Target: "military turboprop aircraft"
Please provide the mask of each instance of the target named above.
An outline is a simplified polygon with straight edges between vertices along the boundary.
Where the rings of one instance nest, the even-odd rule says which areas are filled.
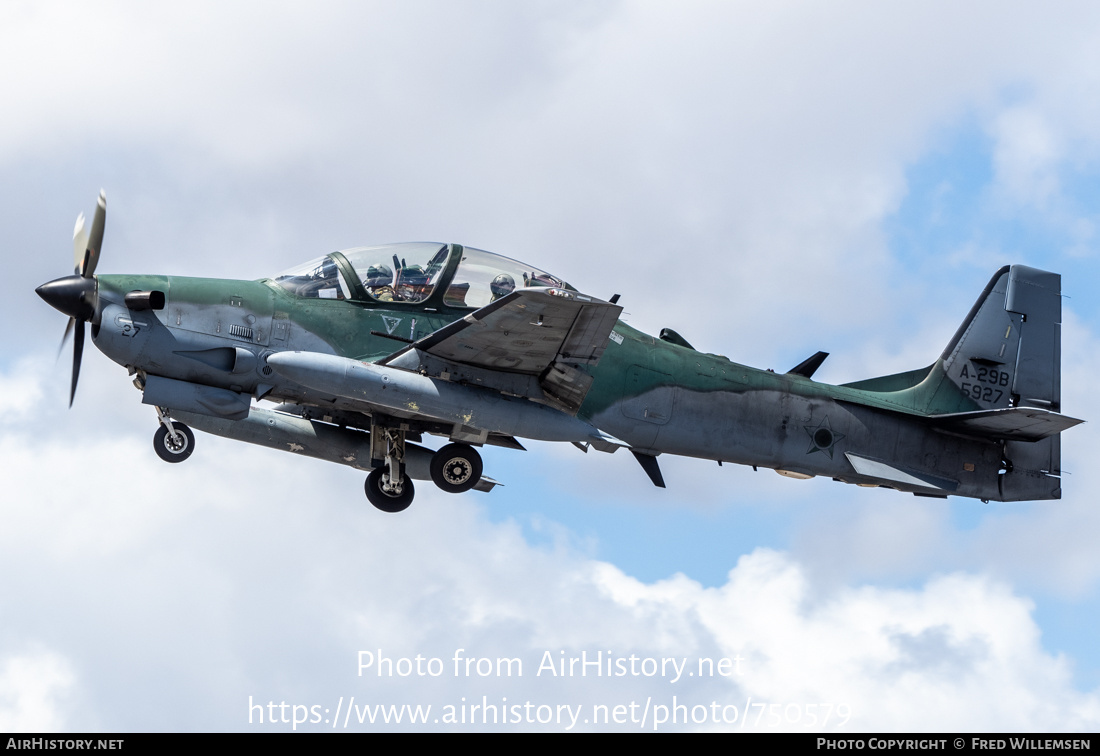
[[[153,447],[166,462],[183,462],[194,450],[192,427],[211,433],[367,470],[366,495],[383,512],[403,511],[414,498],[414,480],[430,480],[447,493],[492,489],[476,447],[489,444],[523,450],[519,438],[566,442],[606,452],[629,448],[655,486],[665,485],[656,457],[666,453],[768,468],[795,479],[827,476],[837,481],[938,497],[953,495],[1003,501],[1060,499],[1060,432],[1082,421],[1060,414],[1060,276],[1017,264],[998,269],[939,358],[922,369],[836,386],[811,380],[827,354],[819,352],[784,374],[750,368],[697,350],[671,329],[652,337],[621,323],[617,294],[607,301],[583,294],[551,274],[514,260],[454,243],[402,243],[334,251],[273,278],[249,281],[154,275],[96,275],[104,232],[107,199],[101,192],[90,232],[80,215],[74,234],[75,273],[37,288],[43,299],[71,318],[65,335],[75,327],[70,407],[79,377],[85,323],[91,322],[94,345],[126,369],[159,419]],[[449,440],[437,452],[420,445],[426,434]]]

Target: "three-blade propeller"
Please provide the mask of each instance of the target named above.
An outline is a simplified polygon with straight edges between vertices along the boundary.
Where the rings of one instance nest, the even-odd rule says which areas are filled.
[[[79,377],[85,334],[85,323],[95,318],[97,307],[96,281],[94,275],[100,255],[105,226],[106,206],[105,193],[101,189],[90,231],[85,228],[85,221],[83,213],[78,217],[74,231],[74,274],[42,285],[35,290],[51,306],[70,316],[62,341],[62,349],[70,331],[74,331],[74,350],[70,398],[70,408],[72,405]]]

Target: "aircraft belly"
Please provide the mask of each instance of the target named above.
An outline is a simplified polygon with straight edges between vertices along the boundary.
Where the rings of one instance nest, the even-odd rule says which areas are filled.
[[[837,453],[838,447],[858,441],[867,432],[860,420],[844,407],[829,399],[804,397],[785,392],[765,390],[703,392],[679,390],[676,398],[674,421],[659,428],[656,443],[657,448],[671,453],[774,468],[780,468],[817,475],[832,475],[847,468]]]
[[[188,412],[174,411],[173,416],[196,429],[224,437],[316,458],[366,471],[371,471],[370,436],[368,432],[354,430],[266,409],[254,408],[246,419],[234,420]],[[405,448],[406,473],[416,480],[431,480],[430,467],[433,450],[408,442]]]
[[[592,418],[595,425],[640,450],[731,462],[902,490],[934,494],[953,494],[999,499],[1000,452],[997,444],[936,433],[918,420],[825,397],[809,397],[781,391],[764,390],[728,391],[694,391],[677,388],[672,399],[642,395],[631,399],[632,405],[611,408]],[[670,417],[660,424],[630,417],[638,406],[672,406]]]
[[[625,435],[613,434],[624,439],[630,438],[632,446],[644,449],[657,448],[657,441],[660,430],[669,423],[673,416],[673,410],[677,389],[671,386],[660,386],[636,396],[627,396],[619,405],[621,416],[617,418],[618,426]]]

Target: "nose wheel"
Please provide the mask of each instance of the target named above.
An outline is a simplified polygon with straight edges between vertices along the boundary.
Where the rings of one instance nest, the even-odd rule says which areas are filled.
[[[192,454],[195,444],[194,436],[189,427],[181,423],[169,421],[158,428],[154,436],[153,446],[158,456],[163,460],[170,463],[176,463],[184,461]]]

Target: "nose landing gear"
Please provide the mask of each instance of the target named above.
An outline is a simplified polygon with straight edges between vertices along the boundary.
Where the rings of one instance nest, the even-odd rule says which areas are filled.
[[[157,414],[161,424],[154,435],[153,446],[158,456],[163,460],[170,463],[178,463],[184,461],[193,453],[195,442],[193,433],[188,426],[177,421],[173,422],[165,409],[157,407]]]

